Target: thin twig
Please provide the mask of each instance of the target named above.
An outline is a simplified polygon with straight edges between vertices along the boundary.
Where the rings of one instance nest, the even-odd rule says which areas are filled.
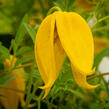
[[[98,20],[91,28],[93,30],[97,24],[109,18],[109,15],[106,16]]]
[[[109,28],[109,25],[101,27],[100,27],[94,30],[92,30],[92,32],[99,31]]]
[[[106,16],[98,20],[99,23],[109,18],[109,15]]]
[[[16,69],[18,69],[30,66],[34,63],[26,63],[28,64],[21,65],[15,68]]]
[[[25,107],[24,109],[28,109],[28,105],[30,104],[31,100],[31,90],[33,81],[32,77],[34,68],[34,64],[33,67],[33,68],[31,72],[30,73],[30,77],[28,85],[27,94],[26,102]]]
[[[88,77],[88,80],[92,79],[96,77],[104,76],[105,75],[109,75],[109,73],[100,73],[102,74],[98,74]]]
[[[11,71],[15,71],[14,70],[22,68],[27,67],[32,65],[32,63],[29,63],[22,65],[12,68]],[[5,73],[9,71],[9,69],[7,69],[3,71],[0,71],[0,73],[3,72]]]

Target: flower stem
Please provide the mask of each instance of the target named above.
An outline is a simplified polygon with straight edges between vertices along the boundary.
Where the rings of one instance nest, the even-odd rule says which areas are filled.
[[[108,73],[104,73],[98,74],[88,77],[88,80],[92,79],[96,77],[104,76],[105,75],[109,75],[109,71]]]
[[[109,15],[106,16],[98,20],[99,23],[109,18]]]
[[[109,99],[109,89],[108,84],[103,77],[102,81],[103,80],[105,91],[106,89],[106,93]]]
[[[109,18],[109,15],[106,16],[100,19],[93,25],[91,29],[93,30],[97,24]]]
[[[40,100],[38,100],[38,109],[42,108],[40,106]]]
[[[48,11],[47,15],[48,15],[54,12],[55,11],[62,11],[59,7],[55,6],[53,7]]]
[[[14,68],[17,69],[27,67],[32,65],[34,63],[29,63],[25,64]]]
[[[22,68],[27,67],[32,65],[32,63],[27,63],[13,68],[12,67],[11,71],[15,71],[14,70]],[[10,72],[9,69],[5,69],[7,70],[4,70],[4,72]]]
[[[109,28],[109,25],[108,25],[106,26],[105,26],[98,28],[92,31],[94,32],[103,30]]]
[[[25,107],[24,109],[28,109],[28,106],[31,100],[31,93],[32,81],[32,75],[34,67],[33,67],[32,71],[30,73],[30,79],[28,84],[27,95]]]
[[[40,95],[38,99],[38,109],[41,109],[41,99],[44,93],[44,90],[43,90]]]

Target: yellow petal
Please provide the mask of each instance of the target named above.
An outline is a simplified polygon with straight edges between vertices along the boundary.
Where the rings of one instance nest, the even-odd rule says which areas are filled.
[[[66,53],[75,69],[77,69],[76,72],[74,70],[74,75],[77,82],[78,83],[77,79],[78,79],[81,77],[83,82],[82,85],[80,83],[79,85],[83,87],[85,84],[85,87],[90,88],[95,87],[88,84],[86,80],[86,75],[92,74],[94,71],[92,69],[94,54],[94,47],[92,34],[88,25],[83,18],[79,15],[75,13],[69,12],[70,13],[64,12],[55,12],[54,14],[47,16],[43,22],[41,24],[39,29],[37,33],[35,44],[35,54],[38,67],[43,80],[44,80],[45,86],[40,87],[40,88],[45,89],[45,93],[44,97],[46,97],[51,88],[58,76],[65,58],[65,53]],[[77,75],[77,74],[80,75],[80,77],[78,76]]]
[[[86,75],[81,73],[82,72],[78,72],[78,70],[76,70],[73,66],[72,64],[71,67],[72,65],[72,70],[74,78],[76,82],[80,87],[88,89],[96,88],[98,85],[92,85],[88,84],[86,79]]]
[[[94,88],[98,86],[93,86],[88,84],[86,80],[86,75],[92,74],[94,70],[91,70],[93,64],[94,54],[94,49],[93,38],[90,29],[88,25],[83,18],[79,15],[75,13],[59,12],[57,12],[56,21],[56,25],[59,37],[62,45],[64,49],[70,60],[73,67],[72,69],[74,76],[75,79],[79,86],[86,88]]]
[[[46,18],[42,23],[43,24],[41,24],[36,37],[35,46],[35,54],[38,67],[43,80],[44,80],[45,84],[46,85],[39,88],[45,89],[45,94],[44,96],[45,98],[48,93],[54,82],[57,78],[61,69],[62,65],[64,61],[65,55],[65,53],[63,49],[59,40],[57,32],[55,26],[55,14],[53,14],[47,17]]]
[[[54,43],[54,48],[55,58],[56,66],[57,76],[58,76],[63,64],[64,60],[66,56],[65,52],[61,44],[59,37],[57,33],[57,29],[55,33],[57,34],[56,35]]]
[[[54,42],[54,54],[55,58],[54,56],[55,60],[56,68],[56,72],[52,72],[54,73],[56,74],[50,76],[50,78],[51,78],[55,81],[58,76],[61,69],[66,55],[65,54],[64,49],[63,49],[58,36],[56,29],[55,28],[54,39],[55,37]],[[44,89],[48,87],[50,87],[51,83],[49,81],[48,84],[44,85],[46,86],[40,87],[40,88]],[[52,82],[52,84],[53,84],[53,83]]]
[[[51,88],[52,87],[48,88],[45,89],[45,93],[42,99],[44,99],[48,94]]]
[[[66,53],[74,67],[78,69],[78,71],[84,74],[88,74],[87,75],[92,73],[91,69],[93,64],[94,54],[94,47],[92,34],[88,25],[84,19],[79,15],[77,13],[69,12],[70,13],[64,12],[57,12],[56,20],[56,24],[57,30],[62,46],[64,49]]]
[[[45,18],[45,19],[40,26],[40,27],[37,33],[35,44],[35,54],[36,58],[40,73],[45,83],[47,84],[50,78],[49,77],[53,72],[57,72],[54,70],[56,70],[54,60],[54,53],[53,49],[54,49],[53,43],[54,35],[53,37],[55,23],[55,19],[53,17],[55,16],[51,16],[51,15]]]
[[[48,94],[49,90],[47,89],[51,88],[52,85],[55,80],[54,79],[56,72],[56,66],[54,58],[54,32],[55,24],[55,20],[54,16],[50,15],[51,16],[46,17],[44,21],[41,24],[39,29],[37,33],[35,44],[35,55],[37,62],[38,68],[40,72],[42,79],[44,80],[45,86],[39,88],[43,88],[45,89],[45,93],[44,97]]]

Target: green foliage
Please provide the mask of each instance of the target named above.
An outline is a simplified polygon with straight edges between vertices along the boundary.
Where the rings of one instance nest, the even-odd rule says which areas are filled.
[[[33,56],[27,56],[17,59],[16,64],[15,62],[15,67],[19,65],[20,64],[25,63],[32,60],[33,58]]]
[[[57,7],[61,9],[59,10],[72,12],[73,11],[78,13],[82,16],[88,21],[89,21],[94,18],[95,20],[94,24],[92,26],[92,31],[94,36],[97,36],[102,37],[108,39],[109,37],[109,27],[108,29],[109,21],[109,1],[107,0],[94,0],[93,4],[96,4],[94,8],[94,9],[89,12],[87,12],[83,9],[76,9],[78,8],[77,1],[75,0],[25,0],[27,1],[19,0],[11,0],[4,1],[6,0],[1,0],[0,3],[0,10],[1,8],[0,15],[0,34],[8,34],[12,34],[11,38],[12,38],[11,42],[10,47],[5,47],[4,44],[0,43],[0,84],[0,89],[9,90],[14,90],[6,86],[9,82],[18,77],[15,75],[10,75],[12,71],[18,70],[18,72],[24,75],[26,86],[25,92],[26,96],[26,104],[24,108],[27,109],[28,106],[31,102],[36,104],[35,105],[32,109],[36,109],[38,106],[38,109],[94,109],[108,109],[109,107],[109,83],[104,80],[103,78],[97,77],[98,79],[89,80],[90,83],[93,84],[99,83],[101,85],[95,89],[90,91],[82,88],[77,85],[73,77],[73,76],[69,60],[67,57],[62,68],[59,76],[51,90],[48,96],[43,100],[41,99],[44,93],[45,92],[38,88],[44,85],[39,72],[35,61],[34,50],[34,44],[37,32],[37,28],[38,29],[43,18],[47,16],[47,12],[49,15],[50,9],[53,7]],[[95,68],[96,66],[96,73],[100,73],[98,71],[98,67],[103,57],[108,56],[109,52],[109,48],[105,48],[105,49],[95,56],[94,63]],[[7,58],[10,62],[10,65],[8,69],[5,68],[4,63]],[[18,91],[20,94],[24,91],[20,90],[17,89],[13,91]],[[24,71],[19,71],[19,68],[24,68]],[[6,97],[6,96],[0,93],[0,97]],[[16,62],[15,63],[13,67],[14,59],[15,58],[16,58]],[[12,60],[10,57],[11,53],[13,55]],[[89,1],[91,0],[85,0],[89,3],[93,3]],[[101,92],[105,93],[103,94],[101,98]],[[0,109],[2,109],[1,105],[0,104]],[[5,85],[5,87],[1,87],[3,85]],[[20,105],[18,109],[21,109]],[[1,39],[2,35],[0,37]],[[55,11],[57,10],[52,10]],[[10,42],[5,42],[8,43]]]
[[[25,36],[26,31],[24,27],[24,23],[28,23],[28,15],[26,14],[23,19],[19,28],[16,34],[16,41],[15,39],[16,43],[17,49],[19,45],[19,43],[20,45],[23,40],[24,34]]]
[[[0,71],[3,71],[4,69],[4,64],[2,63],[0,63]]]
[[[11,59],[10,58],[9,50],[5,47],[1,45],[0,46],[0,54],[5,58]]]
[[[54,5],[58,6],[59,7],[64,11],[74,11],[75,9],[73,8],[77,7],[74,5],[76,5],[75,0],[59,0],[55,2],[54,1]]]
[[[32,50],[31,47],[27,46],[23,46],[25,47],[22,47],[17,51],[16,56],[18,56],[24,54],[26,52],[28,52]]]
[[[32,28],[31,26],[25,23],[24,25],[28,33],[29,34],[33,41],[34,44],[35,41],[36,33]]]

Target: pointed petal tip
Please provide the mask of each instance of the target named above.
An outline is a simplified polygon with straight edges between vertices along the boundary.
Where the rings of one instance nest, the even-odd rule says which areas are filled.
[[[48,85],[46,85],[38,87],[41,89],[45,89],[51,86]]]
[[[92,89],[96,88],[101,84],[93,85],[89,85],[89,83],[87,87],[83,87],[87,89]]]
[[[49,82],[43,86],[38,87],[41,89],[51,88],[50,87],[52,86],[52,82]]]
[[[48,94],[45,93],[43,97],[42,96],[42,100],[44,100]]]
[[[95,72],[96,68],[95,66],[89,73],[89,75],[93,74]]]
[[[45,88],[45,92],[43,97],[42,98],[43,101],[47,96],[51,88],[47,88],[46,90]]]

